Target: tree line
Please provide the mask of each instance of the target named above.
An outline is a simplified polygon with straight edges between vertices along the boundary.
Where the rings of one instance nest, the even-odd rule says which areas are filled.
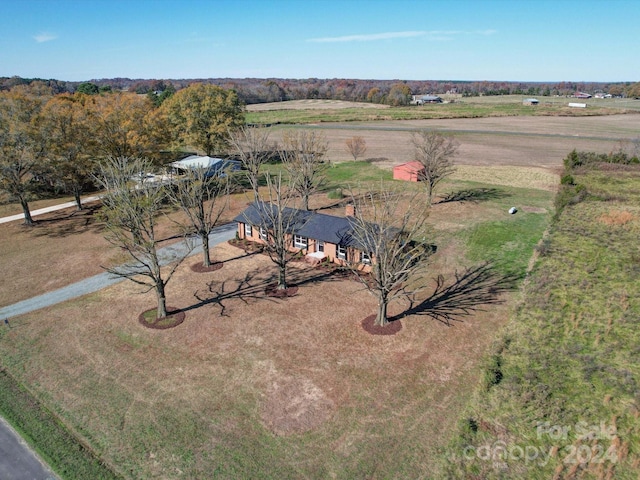
[[[578,91],[594,94],[600,92],[633,98],[640,98],[640,82],[574,82],[570,81],[548,82],[474,81],[412,80],[322,79],[315,78],[301,79],[212,78],[204,79],[133,79],[123,78],[97,79],[81,82],[69,82],[52,79],[32,79],[17,77],[0,77],[0,91],[9,90],[17,86],[41,82],[55,93],[96,93],[114,90],[147,94],[155,97],[183,89],[194,83],[208,84],[235,90],[241,102],[249,104],[308,99],[326,99],[398,105],[407,105],[411,99],[411,95],[455,93],[465,96],[492,95],[569,96]]]

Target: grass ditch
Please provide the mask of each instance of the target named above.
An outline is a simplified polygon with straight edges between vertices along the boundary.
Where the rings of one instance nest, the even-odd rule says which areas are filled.
[[[63,478],[76,479],[116,480],[122,478],[101,462],[92,452],[79,442],[53,414],[49,411],[26,390],[4,369],[0,367],[0,413],[55,472]]]
[[[594,167],[571,172],[575,185],[566,185],[568,201],[561,201],[562,208],[540,253],[540,259],[526,282],[524,298],[497,341],[492,354],[487,357],[482,381],[459,424],[455,437],[441,459],[441,476],[452,478],[637,478],[640,470],[640,347],[638,324],[640,317],[640,256],[636,245],[640,229],[640,169],[627,167],[619,171]],[[580,186],[580,199],[576,199],[575,184]]]

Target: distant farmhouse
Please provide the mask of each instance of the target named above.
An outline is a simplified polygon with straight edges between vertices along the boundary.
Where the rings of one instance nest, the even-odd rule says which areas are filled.
[[[412,99],[410,103],[414,105],[418,105],[438,103],[442,103],[443,101],[441,97],[434,95],[412,95]]]
[[[572,96],[575,98],[584,99],[588,99],[592,97],[593,96],[589,94],[584,92],[580,92],[578,91]]]

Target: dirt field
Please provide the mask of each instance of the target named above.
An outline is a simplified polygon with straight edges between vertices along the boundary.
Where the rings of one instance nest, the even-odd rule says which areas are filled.
[[[329,142],[328,158],[333,161],[353,160],[345,149],[345,140],[356,135],[364,137],[367,145],[367,151],[363,158],[379,160],[380,164],[388,167],[412,160],[411,132],[423,128],[443,130],[455,135],[460,143],[457,163],[467,165],[490,165],[535,166],[554,169],[561,165],[562,159],[573,149],[607,153],[618,148],[621,141],[634,139],[640,136],[640,115],[635,114],[589,117],[504,117],[469,119],[401,121],[393,122],[377,122],[338,124],[319,124],[306,127],[320,129],[324,132]],[[281,129],[275,129],[273,138],[278,139]]]
[[[293,101],[276,102],[270,103],[254,104],[246,106],[248,111],[288,110],[313,109],[323,109],[364,108],[373,109],[388,108],[388,106],[378,104],[357,102],[353,102],[337,100],[295,100]]]

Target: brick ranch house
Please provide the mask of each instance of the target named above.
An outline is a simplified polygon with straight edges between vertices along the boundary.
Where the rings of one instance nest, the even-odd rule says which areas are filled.
[[[288,218],[295,218],[288,233],[289,237],[289,250],[294,253],[302,252],[310,263],[316,263],[326,260],[340,265],[351,264],[358,264],[358,269],[364,272],[369,272],[374,259],[372,254],[353,237],[353,226],[355,210],[353,205],[347,205],[345,211],[346,217],[340,217],[308,211],[289,208],[284,209],[283,214]],[[269,234],[268,228],[265,224],[265,215],[259,210],[269,204],[259,204],[254,203],[233,219],[238,223],[237,238],[259,243],[265,243]]]

